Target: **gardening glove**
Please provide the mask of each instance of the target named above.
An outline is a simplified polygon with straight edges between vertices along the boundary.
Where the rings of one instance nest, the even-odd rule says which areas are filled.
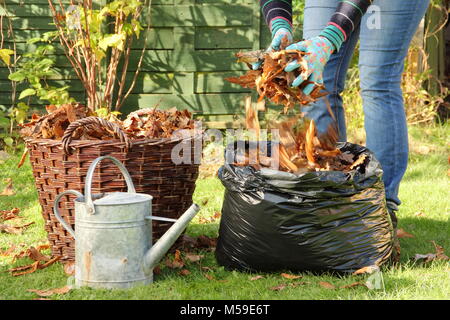
[[[280,46],[283,38],[287,36],[288,41],[290,44],[293,40],[292,32],[290,29],[286,28],[279,28],[274,34],[270,46],[266,49],[266,53],[267,52],[277,51],[280,50]],[[260,68],[262,64],[262,61],[257,61],[259,62],[252,63],[252,70],[256,70]]]
[[[323,72],[326,64],[330,58],[331,54],[338,51],[344,41],[344,36],[341,31],[332,25],[328,25],[318,36],[291,45],[286,48],[288,50],[298,50],[308,53],[304,57],[307,63],[308,70],[299,75],[292,83],[292,87],[297,87],[305,81],[307,80],[311,82],[304,87],[303,91],[307,96],[311,93],[316,85],[323,85]],[[300,67],[300,64],[295,60],[287,65],[284,70],[287,72],[291,72]]]

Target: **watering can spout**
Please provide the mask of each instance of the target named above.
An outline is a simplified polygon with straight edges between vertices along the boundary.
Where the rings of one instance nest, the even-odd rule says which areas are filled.
[[[146,253],[144,257],[143,264],[143,268],[145,273],[151,273],[153,269],[159,262],[164,256],[170,248],[175,242],[184,230],[188,224],[198,212],[201,208],[195,203],[180,217],[176,221],[166,232]]]

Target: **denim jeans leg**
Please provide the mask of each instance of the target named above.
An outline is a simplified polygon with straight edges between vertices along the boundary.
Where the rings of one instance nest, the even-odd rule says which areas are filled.
[[[341,94],[344,89],[345,83],[346,75],[359,35],[359,27],[347,40],[338,52],[333,54],[325,67],[323,75],[324,79],[325,90],[330,93],[327,97],[330,103],[333,112],[336,118],[339,132],[339,141],[347,141],[346,135],[345,114]],[[304,14],[303,37],[306,39],[318,36],[320,32],[324,29],[338,6],[340,0],[306,0]],[[320,134],[327,131],[328,126],[333,120],[329,113],[324,98],[306,107],[302,108],[307,117],[314,120]]]
[[[401,87],[401,80],[404,67],[404,61],[412,38],[428,6],[429,0],[412,0],[406,1],[376,0],[372,3],[377,10],[373,14],[370,10],[364,17],[361,23],[360,40],[360,57],[359,64],[361,84],[361,92],[363,103],[367,141],[366,145],[375,155],[380,162],[384,172],[383,178],[386,191],[386,199],[398,205],[401,203],[398,194],[400,182],[406,170],[408,159],[408,139],[407,126]],[[379,27],[373,22],[379,19]]]

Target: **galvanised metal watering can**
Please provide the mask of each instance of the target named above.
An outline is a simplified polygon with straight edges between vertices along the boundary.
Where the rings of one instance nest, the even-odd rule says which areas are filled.
[[[200,209],[195,203],[178,220],[152,216],[151,211],[152,196],[145,194],[136,193],[132,180],[127,170],[119,160],[110,156],[103,156],[94,160],[88,169],[85,186],[85,196],[74,190],[68,190],[58,195],[54,202],[54,215],[64,227],[75,239],[75,283],[76,287],[85,286],[96,288],[129,288],[136,285],[153,283],[153,269],[166,253]],[[95,168],[104,158],[112,161],[118,166],[126,181],[128,192],[116,192],[91,195],[91,184]],[[61,198],[69,193],[78,196],[75,200],[75,231],[62,218],[58,211],[58,204]],[[174,223],[168,231],[152,246],[152,220],[169,221]]]

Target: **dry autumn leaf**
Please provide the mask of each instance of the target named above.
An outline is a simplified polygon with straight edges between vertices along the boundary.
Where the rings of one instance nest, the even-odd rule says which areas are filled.
[[[41,269],[44,269],[53,264],[61,258],[60,256],[57,256],[42,264],[40,264],[40,261],[36,261],[30,265],[22,266],[10,269],[9,272],[11,272],[11,275],[16,277],[17,276],[21,276],[27,274],[29,274]]]
[[[303,277],[299,275],[294,275],[285,273],[281,273],[281,277],[288,279],[299,279]]]
[[[197,255],[188,253],[188,254],[185,255],[185,258],[191,262],[197,262],[201,260],[204,256],[202,255]]]
[[[158,264],[158,266],[154,267],[153,272],[153,274],[158,275],[162,274],[161,273],[161,268]]]
[[[0,250],[0,256],[10,256],[15,251],[16,247],[16,245],[13,245],[7,249],[3,251],[4,250]]]
[[[205,266],[203,266],[200,268],[204,271],[208,272],[212,272],[214,270],[212,268]]]
[[[346,285],[338,287],[344,289],[348,288],[352,288],[360,286],[368,288],[367,287],[367,285],[363,283],[359,282],[356,282]]]
[[[282,284],[272,287],[270,287],[269,290],[276,291],[280,291],[286,289],[288,286],[288,284]]]
[[[35,248],[34,247],[30,247],[27,251],[27,256],[33,260],[38,261],[49,261],[51,258],[42,254],[42,253]]]
[[[7,178],[6,181],[7,184],[3,191],[0,194],[0,196],[10,196],[15,195],[15,190],[14,192],[12,178]]]
[[[224,80],[240,85],[245,88],[255,89],[259,95],[259,101],[266,98],[276,104],[285,106],[284,112],[298,104],[303,105],[310,103],[327,94],[321,91],[325,88],[317,83],[310,95],[305,95],[302,90],[310,82],[306,81],[297,88],[291,87],[292,81],[302,73],[308,74],[308,65],[303,57],[306,53],[295,50],[284,50],[283,44],[279,51],[267,52],[257,51],[255,52],[237,53],[238,60],[247,63],[256,59],[262,61],[262,69],[258,70],[250,70],[244,76],[227,78]],[[284,69],[287,64],[296,59],[300,65],[300,70],[296,70],[292,72],[285,72]],[[287,44],[287,40],[283,43]]]
[[[178,273],[183,276],[187,276],[188,275],[192,273],[190,271],[186,269],[183,269]]]
[[[197,239],[197,247],[199,248],[203,248],[208,249],[215,248],[217,244],[217,238],[211,238],[207,236],[203,235],[200,235]]]
[[[205,273],[204,276],[206,278],[211,281],[211,280],[215,280],[215,277],[214,276],[207,273]]]
[[[328,289],[335,289],[335,286],[332,284],[328,282],[322,281],[321,280],[318,284],[322,287]]]
[[[416,254],[414,257],[414,261],[422,261],[426,263],[437,260],[441,260],[445,261],[449,260],[449,256],[445,255],[444,248],[441,246],[435,243],[435,241],[431,241],[433,244],[435,248],[436,253],[420,254]]]
[[[38,296],[43,297],[47,297],[51,296],[55,294],[65,294],[69,292],[73,288],[70,286],[64,286],[64,287],[52,289],[42,290],[33,289],[29,289],[26,291],[36,293]]]
[[[248,280],[252,281],[259,280],[259,279],[263,279],[265,277],[261,275],[257,275],[257,276],[252,277]]]
[[[13,257],[13,261],[18,260],[16,259],[27,257],[33,260],[38,261],[49,261],[50,257],[45,256],[40,253],[40,251],[45,250],[50,248],[49,244],[45,244],[43,245],[39,245],[35,248],[33,246],[27,249],[20,252]]]
[[[180,250],[176,250],[174,256],[173,260],[167,259],[165,264],[166,264],[167,267],[172,268],[180,268],[184,267],[184,263],[182,259]]]
[[[304,281],[298,281],[290,283],[290,286],[295,287],[305,285],[310,285],[311,283],[312,282]]]
[[[8,225],[4,224],[0,224],[0,232],[10,233],[11,234],[20,234],[22,233],[24,229],[33,224],[35,223],[33,222],[31,222],[26,224],[18,226]]]
[[[0,220],[4,221],[20,218],[18,215],[20,211],[20,209],[18,208],[14,208],[10,210],[0,210]]]
[[[356,271],[352,273],[352,275],[369,274],[380,271],[380,268],[376,265],[369,265],[371,266],[366,266],[357,270]]]
[[[414,235],[411,234],[407,232],[400,228],[401,229],[397,229],[397,237],[400,238],[414,238]]]

